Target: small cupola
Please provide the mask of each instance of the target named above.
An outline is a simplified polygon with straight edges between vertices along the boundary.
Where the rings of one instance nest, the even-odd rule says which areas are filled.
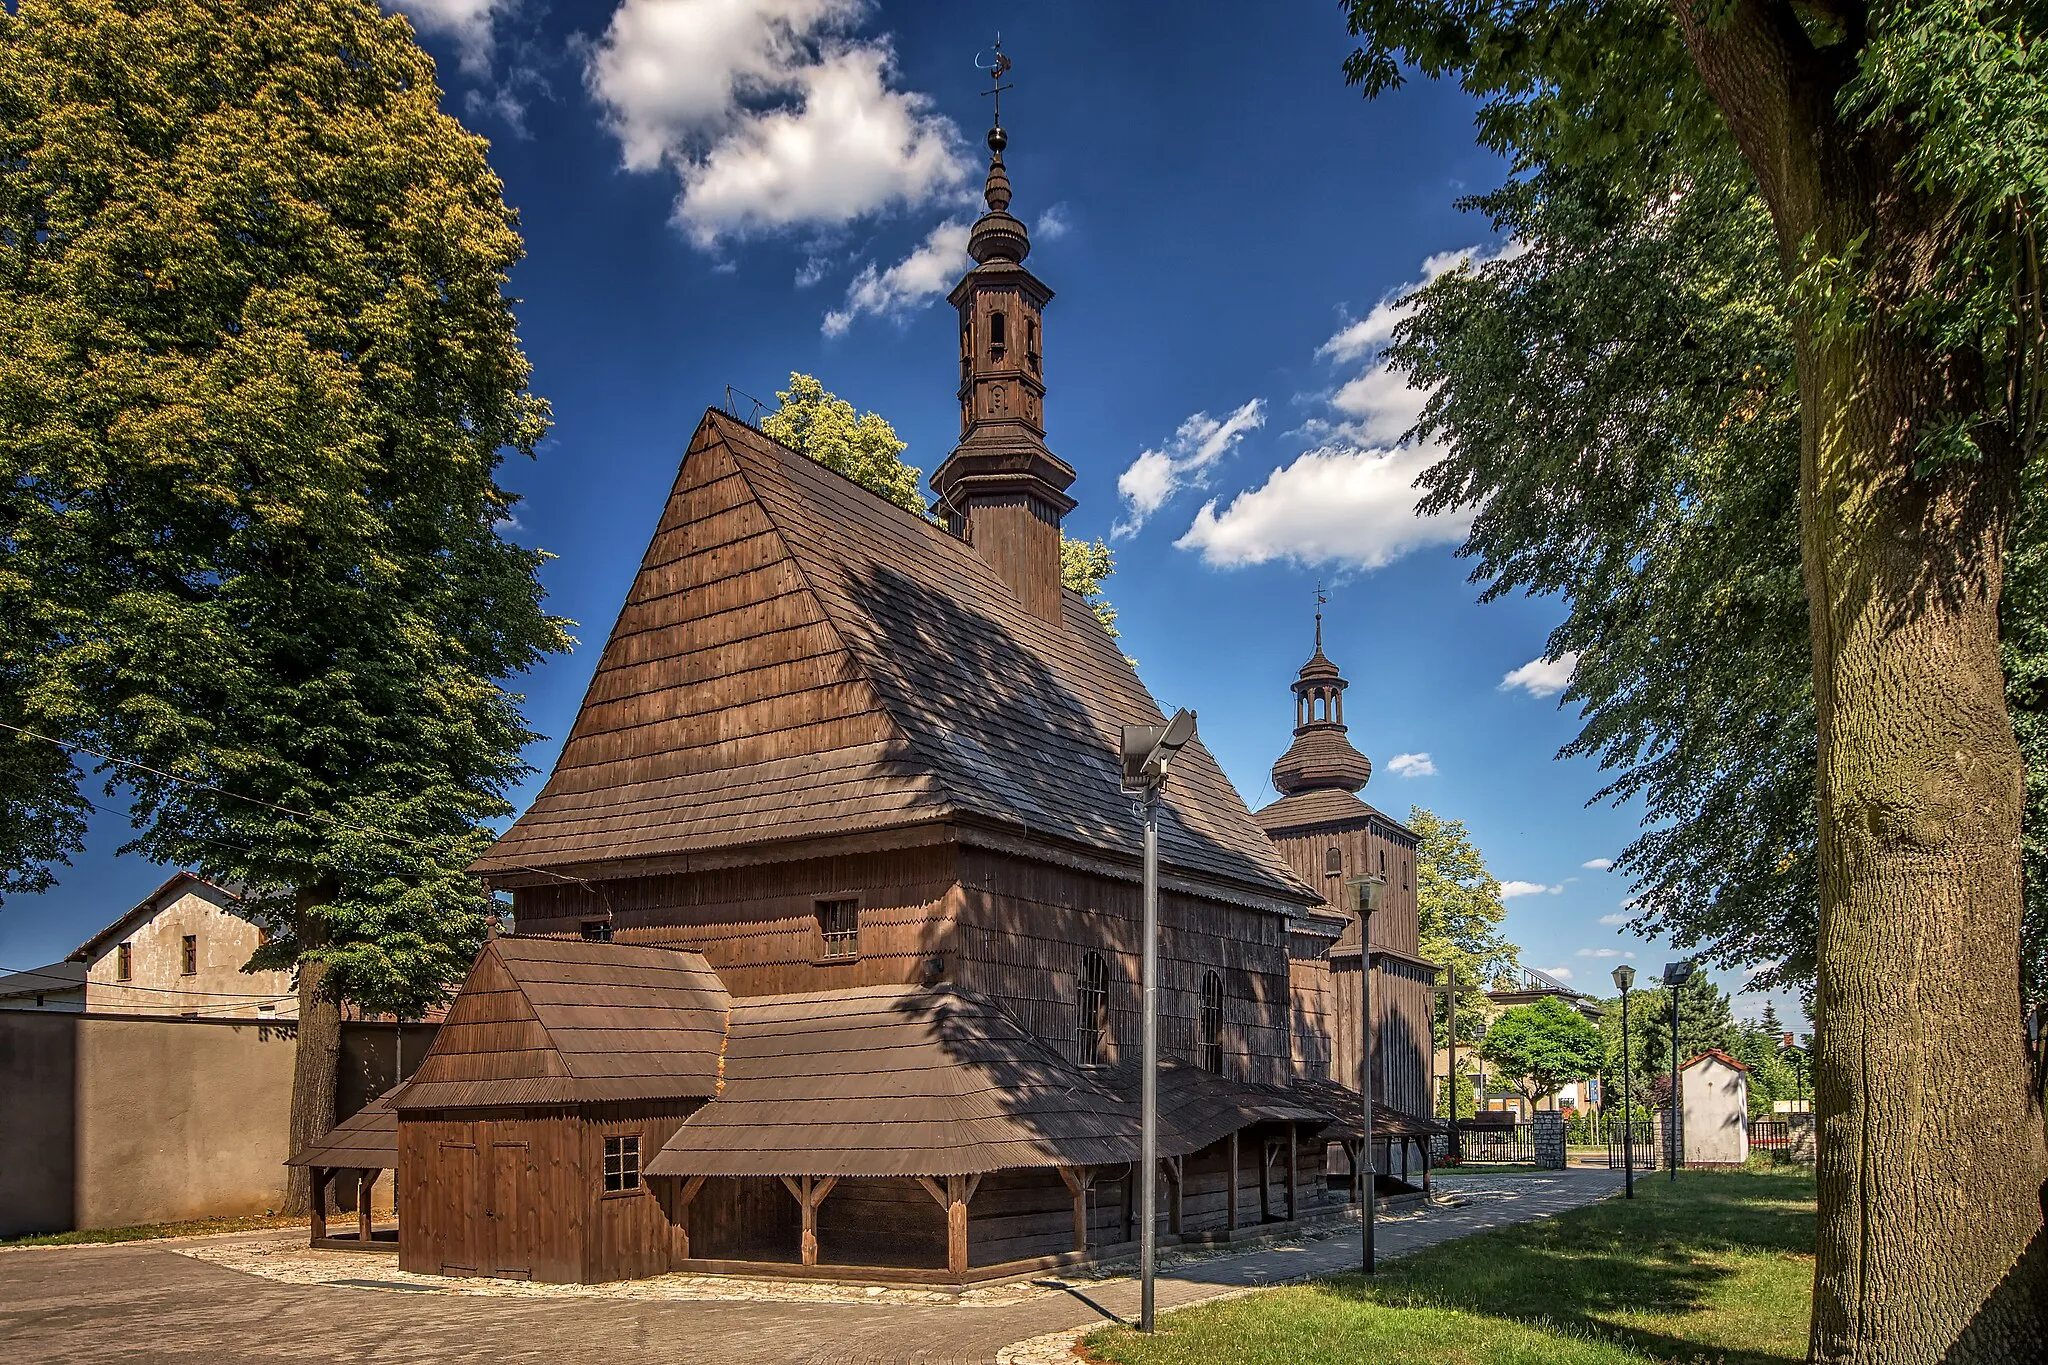
[[[1348,684],[1335,664],[1324,654],[1321,636],[1322,615],[1317,612],[1314,651],[1292,684],[1296,708],[1295,741],[1272,769],[1273,786],[1284,795],[1322,788],[1357,792],[1369,782],[1373,765],[1349,742],[1344,717],[1343,696]]]
[[[1003,157],[1008,137],[998,121],[987,136],[991,157],[984,193],[986,211],[971,229],[968,251],[976,263],[948,296],[960,315],[960,442],[930,478],[948,525],[997,570],[1030,612],[1057,623],[1062,613],[1060,522],[1076,503],[1065,492],[1077,475],[1047,448],[1044,437],[1042,314],[1053,293],[1023,265],[1031,247],[1026,226],[1009,213],[1011,185]]]

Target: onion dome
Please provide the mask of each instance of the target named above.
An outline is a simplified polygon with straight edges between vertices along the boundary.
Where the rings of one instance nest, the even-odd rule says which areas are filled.
[[[1285,797],[1320,788],[1356,792],[1369,782],[1373,765],[1349,743],[1343,721],[1343,694],[1348,685],[1335,664],[1322,652],[1321,615],[1317,613],[1315,651],[1302,668],[1292,686],[1298,708],[1294,742],[1272,769],[1272,783]]]
[[[997,126],[990,130],[987,140],[992,155],[984,192],[987,211],[973,225],[968,245],[968,252],[977,263],[985,264],[991,261],[1020,263],[1029,255],[1030,245],[1025,225],[1007,212],[1011,199],[1011,189],[1002,154],[1008,142],[1004,130]]]

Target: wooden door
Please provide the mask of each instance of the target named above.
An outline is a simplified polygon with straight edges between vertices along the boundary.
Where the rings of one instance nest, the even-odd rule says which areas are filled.
[[[509,1278],[532,1278],[535,1223],[530,1177],[530,1146],[524,1142],[493,1142],[490,1147],[491,1159],[490,1186],[485,1220],[487,1275]]]
[[[440,1273],[476,1275],[485,1262],[481,1213],[485,1203],[476,1145],[469,1143],[443,1142],[439,1144],[438,1187],[430,1190],[431,1209],[427,1240],[438,1248]]]

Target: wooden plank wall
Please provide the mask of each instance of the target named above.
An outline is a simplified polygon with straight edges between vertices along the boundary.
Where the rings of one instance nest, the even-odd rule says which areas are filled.
[[[801,1211],[780,1181],[771,1177],[707,1178],[688,1210],[690,1247],[694,1258],[796,1263],[800,1260]],[[832,1203],[829,1197],[820,1211]]]
[[[1332,1078],[1332,1029],[1334,1022],[1330,967],[1326,954],[1330,941],[1318,935],[1294,934],[1290,936],[1289,980],[1291,999],[1291,1050],[1295,1076],[1312,1079]]]
[[[955,979],[1000,1001],[1037,1037],[1077,1059],[1078,977],[1086,951],[1102,951],[1111,965],[1111,1046],[1105,1062],[1136,1054],[1140,1027],[1141,888],[1133,883],[971,848],[962,851],[962,895],[958,915],[958,970]],[[1218,970],[1225,992],[1225,1073],[1243,1081],[1282,1082],[1292,1070],[1288,1023],[1290,1001],[1285,921],[1278,915],[1166,890],[1161,896],[1160,1046],[1162,1055],[1196,1063],[1200,986],[1206,970]]]
[[[752,996],[922,981],[924,959],[952,951],[955,868],[954,846],[937,844],[903,850],[774,863],[606,882],[600,892],[577,884],[520,889],[515,894],[517,930],[523,933],[576,935],[586,919],[602,916],[609,905],[614,941],[692,948],[702,952],[733,996]],[[850,898],[860,901],[860,957],[850,961],[824,961],[817,917],[818,901]]]
[[[587,1204],[578,1118],[572,1109],[492,1112],[489,1117],[433,1112],[406,1115],[400,1122],[397,1178],[404,1228],[400,1246],[400,1268],[421,1273],[490,1275],[558,1282],[577,1282],[583,1269],[582,1248]],[[504,1206],[511,1221],[501,1224],[487,1218],[484,1211]],[[520,1166],[523,1190],[507,1179],[509,1162]]]
[[[1428,970],[1402,960],[1382,958],[1376,963],[1373,982],[1376,1062],[1376,1104],[1405,1114],[1427,1117],[1430,1112],[1429,1060],[1433,1050],[1432,987]],[[1352,956],[1332,960],[1332,992],[1335,1003],[1333,1026],[1333,1078],[1355,1089],[1359,1086],[1359,958]]]
[[[1378,822],[1321,832],[1287,832],[1273,839],[1284,858],[1305,883],[1322,892],[1332,907],[1350,916],[1353,908],[1343,904],[1345,878],[1383,874],[1387,878],[1380,911],[1374,916],[1374,946],[1412,955],[1419,951],[1419,927],[1413,845],[1407,837]],[[1342,869],[1337,877],[1327,874],[1327,853],[1333,847],[1341,851]],[[1339,941],[1340,946],[1357,946],[1356,919]]]
[[[664,1274],[683,1256],[683,1244],[650,1179],[644,1177],[638,1189],[613,1193],[603,1190],[603,1140],[608,1136],[638,1135],[643,1168],[701,1101],[682,1101],[671,1104],[598,1104],[582,1106],[580,1130],[580,1162],[587,1213],[582,1245],[582,1281],[590,1284]]]

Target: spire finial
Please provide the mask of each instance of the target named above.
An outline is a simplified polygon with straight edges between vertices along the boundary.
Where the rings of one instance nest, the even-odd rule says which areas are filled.
[[[1000,213],[1006,212],[1011,199],[1010,186],[1002,156],[1008,140],[1000,122],[1000,93],[1014,87],[1004,83],[1003,78],[1012,68],[1012,61],[1002,50],[999,32],[992,50],[992,61],[984,68],[977,53],[976,67],[990,72],[992,87],[982,93],[994,101],[993,124],[987,136],[987,143],[991,152],[991,161],[984,192],[985,203],[991,212]]]
[[[1321,630],[1323,615],[1321,607],[1327,604],[1327,598],[1324,592],[1323,583],[1319,578],[1316,588],[1316,601],[1318,609],[1315,615],[1315,652],[1320,653],[1322,649]]]
[[[991,53],[992,57],[990,64],[984,67],[980,61],[981,54],[977,54],[975,61],[976,68],[990,72],[992,88],[981,93],[993,98],[993,127],[990,137],[992,148],[997,141],[996,130],[1000,130],[1000,93],[1014,86],[1003,84],[1003,78],[1012,68],[1012,61],[1002,50],[1001,39],[998,31]]]

